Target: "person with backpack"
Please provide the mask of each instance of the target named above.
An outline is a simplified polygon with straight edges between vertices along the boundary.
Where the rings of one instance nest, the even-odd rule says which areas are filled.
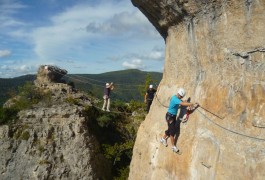
[[[156,91],[153,87],[153,85],[149,85],[149,88],[146,92],[144,102],[148,104],[147,105],[146,109],[147,113],[149,112],[150,108],[151,105],[154,98],[154,96],[156,92]]]
[[[110,93],[114,88],[113,82],[109,83],[106,83],[104,90],[104,97],[103,95],[104,103],[102,109],[103,111],[107,110],[106,111],[110,112]]]
[[[185,95],[185,91],[183,88],[179,88],[176,95],[173,95],[170,101],[169,105],[168,110],[165,117],[167,122],[168,128],[165,132],[164,136],[160,139],[160,141],[163,145],[167,147],[168,146],[167,141],[167,140],[169,137],[172,145],[172,151],[176,153],[179,153],[180,151],[176,146],[176,141],[175,136],[177,132],[177,126],[180,125],[177,121],[176,118],[180,104],[182,106],[192,106],[197,105],[198,107],[198,103],[193,104],[195,103],[186,102],[181,100]]]

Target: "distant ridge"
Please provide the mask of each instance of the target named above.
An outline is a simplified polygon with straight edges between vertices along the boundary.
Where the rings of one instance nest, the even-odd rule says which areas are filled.
[[[131,100],[139,100],[143,101],[143,97],[140,92],[141,88],[144,88],[145,83],[147,75],[149,74],[154,83],[158,85],[162,78],[162,73],[156,72],[150,72],[142,71],[135,69],[131,69],[129,70],[125,70],[109,72],[104,73],[100,74],[79,74],[77,79],[75,75],[68,75],[75,79],[66,79],[73,81],[78,89],[85,91],[88,91],[98,98],[102,97],[103,90],[105,83],[110,82],[114,83],[115,88],[112,94],[112,100],[120,100],[128,102]],[[82,79],[82,82],[78,81]]]
[[[88,93],[101,99],[103,91],[103,88],[106,82],[113,82],[115,86],[112,96],[113,100],[120,100],[128,102],[131,100],[144,100],[140,92],[140,89],[143,88],[146,80],[146,76],[149,74],[154,83],[158,85],[162,78],[162,73],[158,72],[149,72],[143,71],[136,69],[130,69],[128,70],[124,70],[108,72],[103,73],[99,74],[68,74],[64,79],[68,82],[73,81],[77,89]],[[13,90],[17,91],[18,87],[23,85],[27,81],[33,81],[36,79],[36,75],[26,75],[13,78],[0,78],[0,105],[2,106],[4,102],[8,99],[8,91]],[[138,86],[143,84],[143,87]]]

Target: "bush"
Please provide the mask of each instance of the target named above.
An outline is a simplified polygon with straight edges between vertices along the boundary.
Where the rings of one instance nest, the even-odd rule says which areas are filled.
[[[107,158],[112,160],[114,166],[117,162],[121,161],[121,157],[123,156],[127,156],[129,158],[131,157],[132,153],[131,151],[133,147],[134,143],[131,141],[126,141],[128,142],[117,144],[119,143],[115,143],[114,145],[103,144],[104,154]]]
[[[8,108],[0,108],[0,125],[5,124],[7,124],[17,119],[17,113],[22,110],[27,109],[32,107],[32,105],[36,104],[42,101],[50,105],[52,97],[51,92],[45,92],[40,89],[36,88],[31,82],[26,82],[24,86],[22,86],[18,87],[18,97],[13,99],[13,104]]]
[[[127,180],[128,178],[130,169],[128,165],[127,167],[123,168],[118,171],[119,173],[118,172],[119,176],[118,177],[114,177],[114,180]]]
[[[28,140],[30,136],[30,133],[27,131],[26,131],[22,133],[21,138],[23,140]]]
[[[112,118],[107,115],[102,115],[104,116],[99,116],[101,117],[97,118],[98,125],[101,127],[107,127],[111,124],[112,120]]]
[[[133,101],[128,105],[122,101],[115,101],[111,103],[111,112],[104,112],[95,107],[91,106],[86,107],[84,111],[84,115],[88,121],[87,120],[87,125],[91,131],[97,137],[100,144],[101,145],[100,150],[108,160],[112,162],[112,179],[117,179],[122,180],[128,178],[129,170],[129,165],[131,160],[134,142],[136,136],[137,130],[140,124],[144,117],[140,119],[135,122],[135,117],[128,116],[127,112],[135,111],[144,110],[145,104],[141,102]],[[117,114],[116,111],[120,111]]]
[[[145,106],[146,106],[145,103],[137,101],[131,100],[129,104],[129,108],[132,112],[138,110],[144,110]]]
[[[52,97],[52,95],[50,91],[46,92],[36,87],[31,83],[30,82],[26,82],[24,86],[21,86],[18,88],[19,92],[18,94],[18,98],[14,100],[14,105],[13,105],[16,109],[21,110],[27,109],[32,107],[32,105],[36,104],[42,101],[47,103],[50,104]]]
[[[7,124],[11,122],[16,120],[17,118],[17,113],[20,111],[16,108],[4,108],[0,107],[0,125]]]
[[[77,99],[75,99],[71,97],[68,98],[67,97],[65,101],[70,104],[79,105],[79,100]]]
[[[111,105],[113,110],[113,108],[114,108],[118,110],[120,112],[127,112],[128,110],[128,105],[122,101],[118,100],[116,101],[114,101]]]

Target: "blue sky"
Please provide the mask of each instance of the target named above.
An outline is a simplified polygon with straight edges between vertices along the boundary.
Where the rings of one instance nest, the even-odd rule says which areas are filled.
[[[6,78],[20,76],[26,74],[36,74],[38,67],[43,64],[50,64],[55,65],[67,70],[69,74],[76,73],[95,74],[112,71],[135,68],[146,71],[163,71],[165,43],[163,39],[143,14],[137,8],[133,6],[130,0],[0,0],[0,78]]]

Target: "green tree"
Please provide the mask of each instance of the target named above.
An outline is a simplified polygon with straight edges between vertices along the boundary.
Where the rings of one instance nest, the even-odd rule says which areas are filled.
[[[145,84],[141,86],[139,86],[139,90],[141,95],[144,96],[146,92],[146,91],[148,88],[150,84],[154,84],[155,82],[152,77],[150,73],[147,73],[145,80]]]

